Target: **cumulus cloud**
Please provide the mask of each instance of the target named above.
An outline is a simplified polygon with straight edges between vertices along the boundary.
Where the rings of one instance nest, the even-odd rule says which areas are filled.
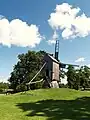
[[[35,47],[38,43],[39,45],[40,41],[44,38],[40,35],[39,31],[39,29],[36,25],[30,24],[32,25],[29,25],[25,22],[19,19],[13,19],[13,20],[9,22],[8,19],[7,19],[2,16],[0,16],[0,44],[10,47],[11,45],[22,46],[20,47],[25,47],[29,46],[30,47]]]
[[[50,16],[48,20],[49,25],[55,30],[61,30],[62,34],[62,37],[65,39],[67,39],[79,37],[84,37],[89,35],[90,33],[90,17],[87,17],[84,13],[80,14],[81,10],[79,7],[75,7],[71,5],[68,4],[68,3],[64,3],[60,5],[56,5],[56,8],[54,12],[50,14]]]
[[[86,66],[90,68],[90,64],[89,64]]]
[[[48,44],[55,44],[56,42],[56,38],[57,40],[59,36],[58,35],[56,31],[54,31],[54,33],[51,39],[49,41],[48,39]]]
[[[78,59],[74,61],[77,63],[86,61],[85,60],[85,58],[84,57],[80,57],[82,58],[78,58]]]
[[[0,82],[3,82],[7,83],[8,81],[8,77],[7,77],[0,75]]]

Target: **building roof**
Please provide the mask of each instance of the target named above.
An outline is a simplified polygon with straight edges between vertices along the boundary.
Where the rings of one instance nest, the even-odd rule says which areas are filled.
[[[55,62],[59,64],[59,61],[54,58],[54,57],[49,54],[48,55],[50,58],[51,59]]]

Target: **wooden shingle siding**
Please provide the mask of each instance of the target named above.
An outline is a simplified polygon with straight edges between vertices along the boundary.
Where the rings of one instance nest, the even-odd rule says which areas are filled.
[[[58,81],[59,81],[59,63],[54,57],[49,55],[50,54],[46,54],[44,58],[44,59],[46,63],[45,70],[47,71],[48,70],[49,74],[48,72],[49,75],[49,79],[50,77],[51,81],[55,81],[53,80]]]
[[[53,69],[52,76],[52,80],[56,80],[59,81],[59,64],[58,64],[54,62],[53,63]]]

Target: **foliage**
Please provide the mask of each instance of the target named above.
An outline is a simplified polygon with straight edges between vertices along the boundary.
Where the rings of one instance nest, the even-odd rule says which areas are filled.
[[[80,84],[85,90],[86,87],[90,87],[90,68],[86,67],[88,66],[83,66],[82,68],[81,66],[80,73]]]
[[[8,81],[9,81],[11,86],[9,87],[15,90],[13,91],[23,91],[25,89],[26,91],[26,83],[30,82],[30,81],[40,69],[44,63],[43,58],[45,54],[45,52],[43,51],[36,52],[34,51],[28,51],[27,53],[18,55],[18,61],[16,65],[14,67],[12,73],[11,71],[11,75]],[[65,75],[67,76],[68,86],[69,88],[78,90],[79,89],[82,87],[85,91],[85,88],[90,87],[90,68],[89,68],[86,66],[82,66],[81,68],[77,69],[76,69],[71,65],[69,65],[67,69],[69,70],[66,72],[64,72],[62,68],[60,71],[60,80],[65,77]],[[35,89],[42,88],[42,83],[38,83],[30,85],[31,90],[32,89]],[[34,80],[34,81],[38,81],[42,79],[44,76],[44,71],[42,71]]]
[[[27,90],[27,86],[23,84],[21,84],[16,87],[17,92],[22,92]]]
[[[66,84],[59,84],[59,87],[62,88],[68,88],[68,85]]]
[[[69,64],[67,73],[66,76],[67,74],[67,79],[69,88],[74,88],[74,85],[76,81],[76,76],[74,67],[71,65],[70,66]]]
[[[80,69],[76,69],[76,71],[73,66],[70,65],[68,68],[67,75],[67,79],[69,88],[72,88],[77,90],[81,87],[83,87],[85,91],[85,88],[89,87],[90,87],[90,68],[86,67],[88,66],[82,66]]]
[[[0,93],[4,91],[4,90],[9,88],[9,84],[7,83],[0,82]]]
[[[12,87],[16,92],[16,88],[20,88],[23,84],[24,85],[30,81],[33,77],[39,70],[43,64],[43,57],[45,53],[44,51],[34,52],[36,51],[28,51],[27,53],[18,55],[18,61],[16,65],[14,67],[13,72],[12,72],[10,77],[8,81],[9,81],[11,85],[11,89]],[[43,76],[43,72],[41,73],[36,77],[35,81],[38,80],[40,80]],[[32,87],[32,89],[34,89],[36,85],[34,84]]]

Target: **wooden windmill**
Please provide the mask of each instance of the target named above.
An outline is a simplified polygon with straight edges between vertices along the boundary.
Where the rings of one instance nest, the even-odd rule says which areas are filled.
[[[58,60],[59,52],[59,40],[56,40],[55,49],[55,55],[54,56],[48,53],[45,54],[44,59],[44,63],[40,70],[38,72],[32,79],[28,84],[27,82],[27,85],[34,84],[35,83],[44,81],[44,85],[47,87],[52,88],[59,88],[59,84],[60,80],[59,82],[60,78],[60,69],[62,68],[66,68],[67,65],[72,65],[73,66],[80,67],[78,65],[74,65],[70,64],[61,63],[59,59]],[[34,80],[38,75],[39,73],[40,75],[40,71],[41,73],[44,68],[45,74],[45,78],[44,78],[39,81],[33,82]]]

